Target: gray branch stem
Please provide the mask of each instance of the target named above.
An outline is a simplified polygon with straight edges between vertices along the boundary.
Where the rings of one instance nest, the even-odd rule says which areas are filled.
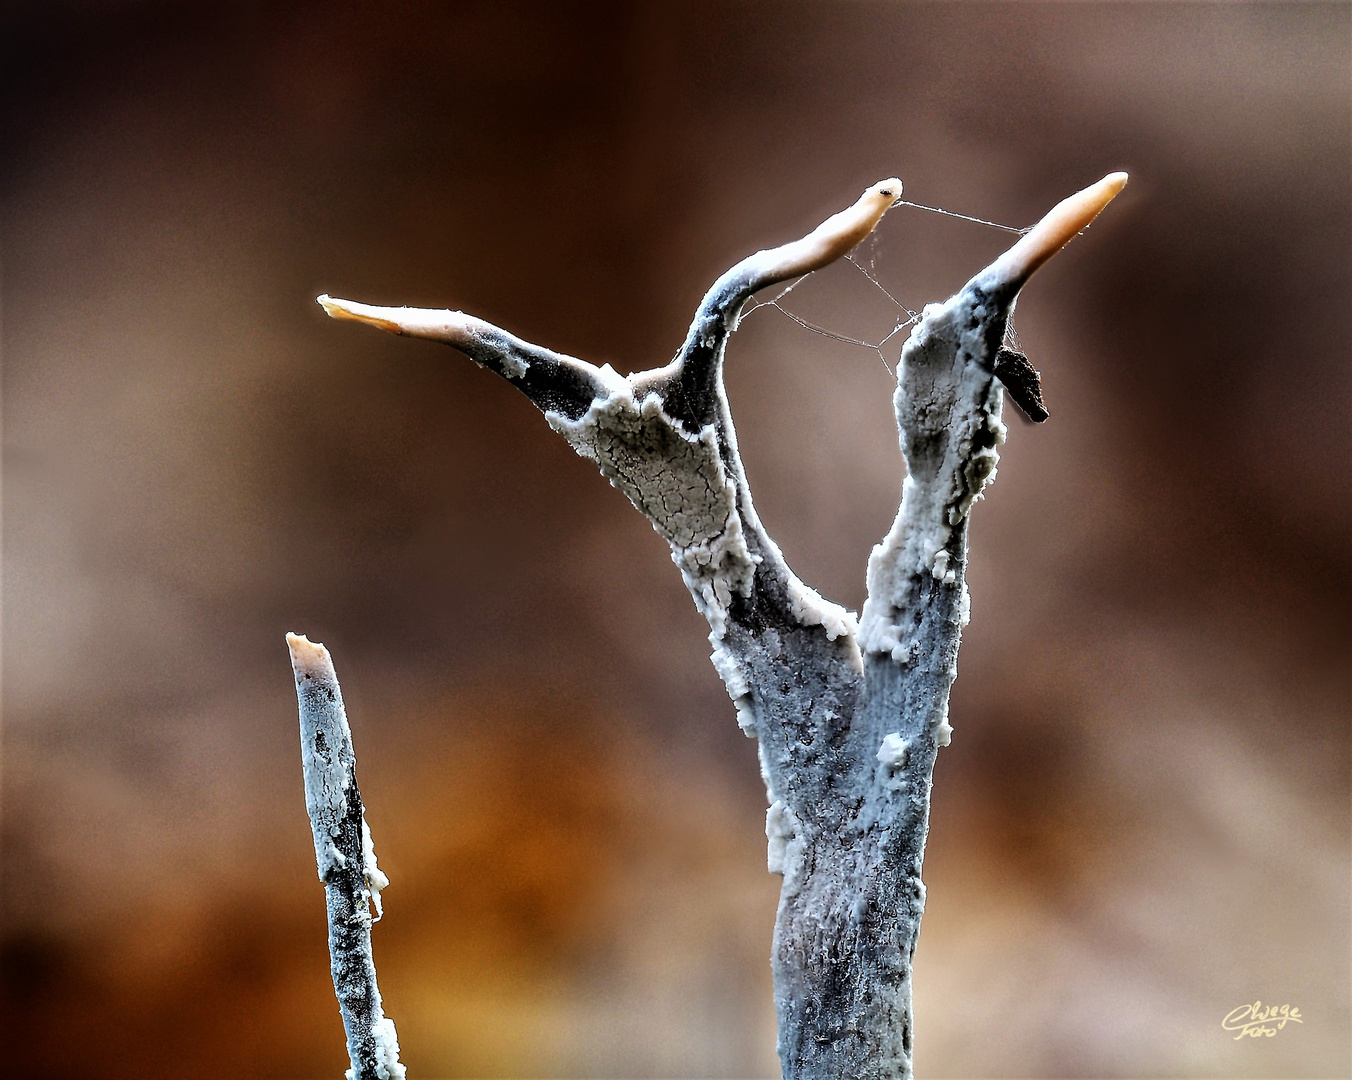
[[[852,250],[902,196],[900,180],[883,180],[804,238],[745,258],[716,281],[700,305],[679,354],[664,367],[629,375],[550,352],[460,312],[370,306],[323,296],[318,299],[331,316],[447,343],[520,387],[579,454],[593,461],[665,537],[696,605],[711,626],[712,659],[747,735],[757,739],[769,803],[766,826],[769,870],[783,875],[772,959],[779,1026],[778,1049],[785,1080],[904,1080],[912,1072],[911,968],[925,896],[921,873],[934,756],[949,741],[948,704],[960,635],[970,613],[965,573],[969,512],[994,474],[1006,430],[1001,420],[1003,391],[993,369],[1017,295],[1032,273],[1094,219],[1127,181],[1117,172],[1063,201],[947,302],[929,305],[903,347],[894,402],[907,474],[895,523],[870,557],[862,618],[826,600],[796,577],[757,516],[741,461],[722,374],[726,346],[742,303],[760,288],[818,269]]]
[[[384,1016],[371,949],[372,903],[378,919],[381,912],[380,892],[389,882],[378,867],[355,774],[355,753],[340,689],[328,649],[300,635],[287,634],[299,704],[302,760],[307,810],[310,818],[319,876],[325,887],[332,975],[346,1034],[351,1067],[346,1074],[348,1080],[404,1080],[405,1068],[398,1060],[399,1048],[393,1022]]]

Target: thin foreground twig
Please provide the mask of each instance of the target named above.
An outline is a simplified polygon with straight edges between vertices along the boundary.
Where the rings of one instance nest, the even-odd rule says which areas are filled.
[[[287,634],[299,703],[301,745],[307,810],[311,821],[319,878],[325,884],[332,975],[346,1034],[351,1067],[346,1074],[349,1080],[404,1080],[405,1068],[398,1060],[399,1049],[393,1021],[384,1016],[371,949],[371,904],[381,913],[380,892],[389,882],[378,868],[355,776],[355,753],[339,686],[328,649],[300,635]]]

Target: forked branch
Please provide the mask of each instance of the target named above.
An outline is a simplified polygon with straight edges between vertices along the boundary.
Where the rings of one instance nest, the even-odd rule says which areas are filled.
[[[898,518],[868,562],[868,596],[862,619],[821,597],[795,577],[755,513],[721,376],[725,350],[742,303],[760,288],[809,272],[843,256],[868,235],[902,193],[899,180],[884,180],[802,239],[752,255],[721,276],[706,295],[673,362],[629,377],[533,346],[461,312],[376,307],[320,296],[328,314],[446,343],[518,385],[579,454],[594,461],[666,538],[696,604],[710,624],[714,664],[737,708],[739,725],[758,742],[770,805],[766,820],[770,869],[784,875],[773,959],[782,1071],[786,1078],[897,1078],[911,1075],[910,969],[924,896],[920,876],[934,754],[949,738],[947,707],[961,628],[967,620],[966,529],[970,509],[993,475],[1004,433],[995,361],[1019,290],[1033,272],[1093,220],[1127,181],[1119,172],[1068,198],[946,303],[929,305],[903,347],[894,401],[907,471]]]

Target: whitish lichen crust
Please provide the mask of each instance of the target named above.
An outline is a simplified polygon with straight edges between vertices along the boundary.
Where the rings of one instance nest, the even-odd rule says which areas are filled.
[[[389,884],[389,878],[379,868],[374,850],[372,837],[363,811],[361,826],[362,830],[363,870],[365,880],[375,911],[376,922],[383,916],[381,893]]]
[[[800,867],[804,843],[801,827],[792,810],[782,800],[775,800],[769,807],[766,814],[767,866],[769,872],[786,877],[785,888],[789,888]]]
[[[736,488],[718,451],[716,425],[710,424],[692,435],[667,414],[656,392],[635,401],[630,384],[620,379],[607,397],[595,399],[588,411],[575,422],[557,413],[546,414],[551,425],[565,437],[578,453],[596,462],[605,476],[631,500],[670,544],[673,559],[716,639],[725,636],[729,609],[734,595],[749,596],[758,559],[748,550],[737,505]]]
[[[886,769],[897,769],[905,765],[909,748],[908,742],[898,733],[891,733],[884,737],[876,755],[877,759]]]
[[[749,684],[742,666],[731,652],[723,647],[719,638],[711,632],[710,641],[715,646],[710,659],[736,708],[736,715],[739,728],[749,737],[756,737],[753,701]]]
[[[829,640],[855,637],[858,632],[858,618],[855,613],[824,598],[813,589],[806,585],[794,575],[790,575],[788,585],[791,612],[801,625],[822,625]]]
[[[1002,316],[991,310],[986,295],[968,288],[942,305],[929,305],[903,348],[894,402],[908,474],[903,484],[901,506],[890,531],[869,557],[868,598],[861,621],[860,644],[867,653],[890,654],[900,664],[909,661],[908,628],[900,619],[917,590],[917,578],[929,577],[946,586],[958,585],[963,545],[954,543],[955,532],[995,475],[999,448],[1007,438],[1001,417],[1002,393],[989,365],[991,324]]]
[[[372,1026],[372,1033],[376,1046],[376,1069],[379,1080],[406,1080],[406,1067],[398,1061],[399,1047],[395,1026],[392,1020],[382,1015]]]

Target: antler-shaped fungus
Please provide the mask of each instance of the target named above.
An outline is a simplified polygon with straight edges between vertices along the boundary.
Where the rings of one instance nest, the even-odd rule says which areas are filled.
[[[1094,219],[1127,182],[1118,172],[1061,202],[1006,252],[943,304],[930,304],[903,347],[894,402],[907,472],[896,522],[868,561],[868,596],[860,621],[796,578],[755,513],[721,376],[725,349],[742,303],[757,290],[829,264],[863,240],[901,195],[901,181],[889,178],[800,240],[752,255],[721,276],[702,300],[681,350],[667,366],[627,376],[523,342],[495,326],[459,312],[377,307],[321,296],[329,315],[449,344],[520,387],[579,454],[592,460],[665,537],[696,604],[711,625],[712,660],[735,704],[741,728],[757,740],[770,806],[767,815],[768,867],[784,877],[775,929],[773,967],[784,1078],[905,1078],[911,1075],[912,1035],[910,971],[924,900],[921,871],[934,755],[950,738],[947,711],[961,629],[967,620],[966,531],[970,509],[992,477],[1006,432],[1001,420],[1002,389],[993,368],[1016,297],[1032,273]]]

